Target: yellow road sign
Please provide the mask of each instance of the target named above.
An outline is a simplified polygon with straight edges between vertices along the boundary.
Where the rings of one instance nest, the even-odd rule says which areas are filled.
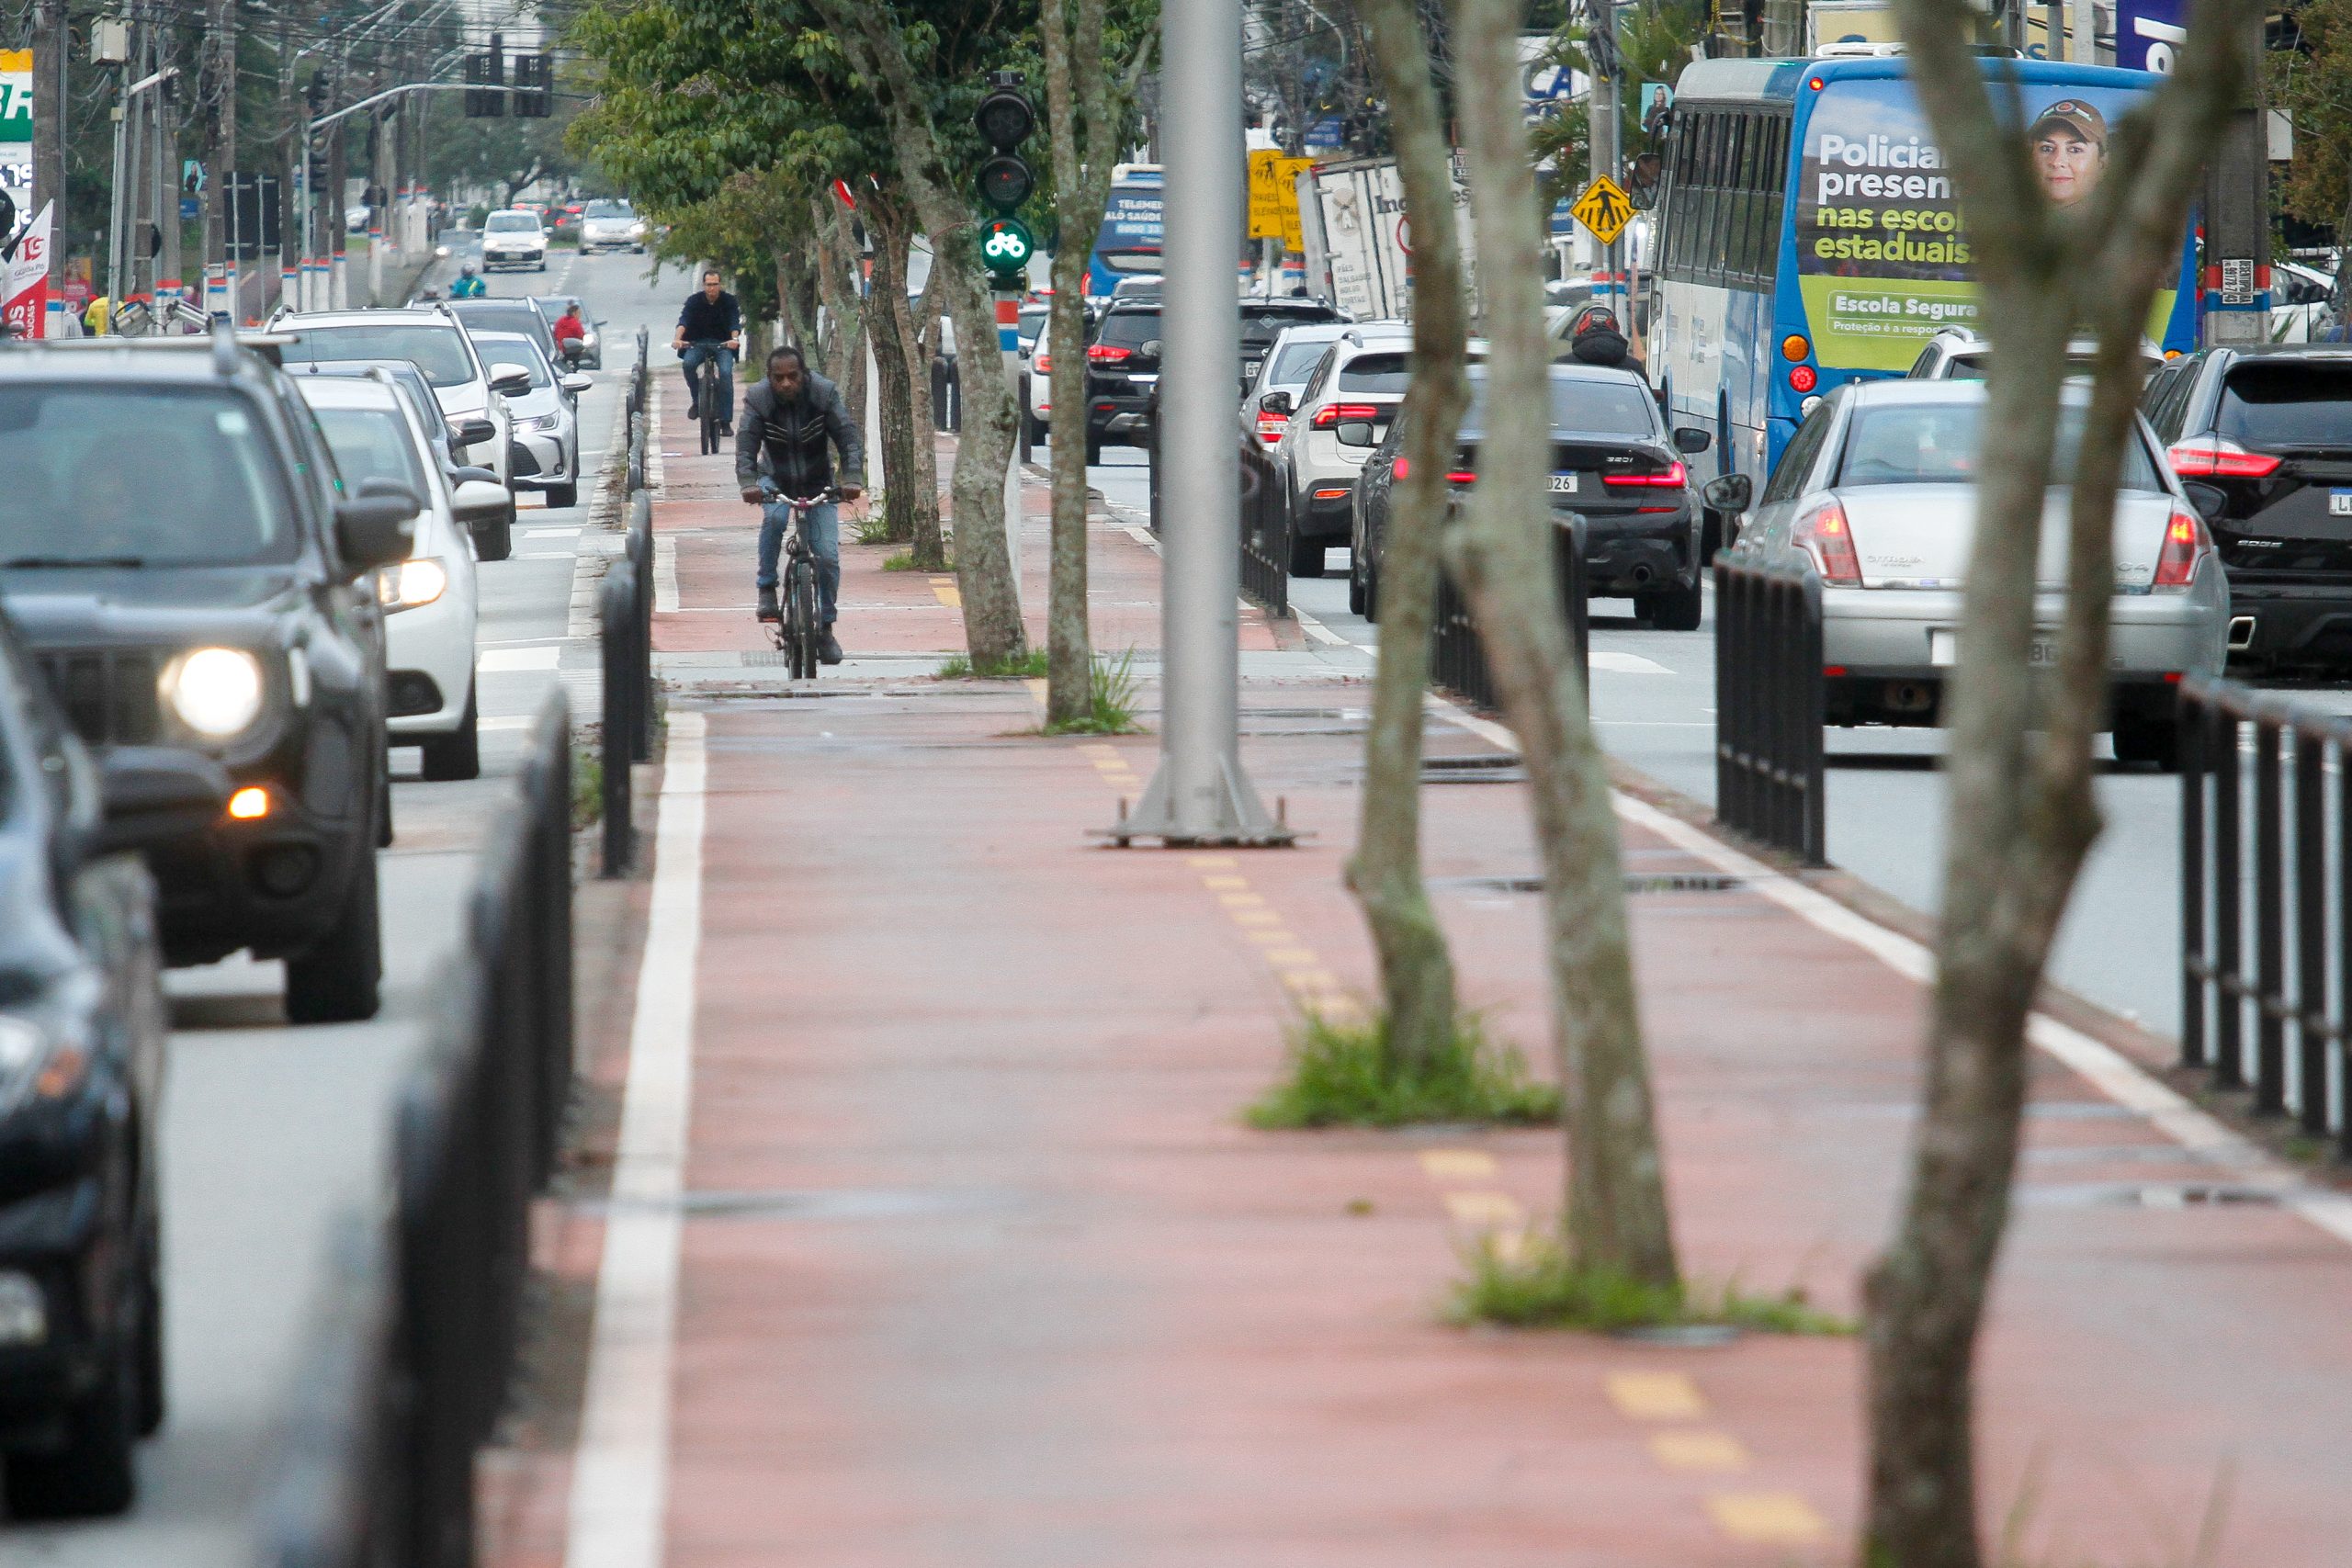
[[[1604,175],[1594,179],[1579,197],[1571,209],[1574,216],[1603,244],[1613,244],[1634,217],[1634,208],[1627,193],[1612,180]]]
[[[1249,186],[1250,201],[1248,234],[1250,238],[1282,238],[1289,251],[1302,251],[1304,247],[1298,210],[1295,181],[1299,171],[1312,166],[1313,159],[1290,157],[1272,150],[1259,150],[1249,153]]]

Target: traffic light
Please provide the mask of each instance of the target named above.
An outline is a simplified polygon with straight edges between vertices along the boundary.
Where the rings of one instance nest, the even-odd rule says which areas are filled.
[[[1017,73],[1001,72],[990,74],[990,90],[976,109],[975,127],[992,154],[981,164],[976,181],[982,203],[998,215],[982,225],[979,236],[981,260],[1001,287],[1024,275],[1035,246],[1034,236],[1014,215],[1036,186],[1033,170],[1017,150],[1035,127],[1035,113],[1022,89],[1023,79]]]
[[[1000,287],[1019,287],[1019,280],[1023,277],[1036,245],[1033,233],[1020,219],[1007,214],[984,220],[978,232],[981,259],[987,270],[995,275]]]
[[[536,55],[517,55],[514,62],[514,115],[518,118],[548,118],[551,114],[553,71],[552,54],[544,51]]]
[[[490,50],[468,54],[464,62],[464,79],[469,89],[464,95],[465,118],[503,118],[507,112],[507,94],[502,90],[506,81],[502,37],[493,34]]]

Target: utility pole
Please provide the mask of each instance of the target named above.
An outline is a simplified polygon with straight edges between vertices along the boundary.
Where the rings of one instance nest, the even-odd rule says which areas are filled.
[[[304,209],[298,199],[295,175],[308,149],[296,135],[294,72],[288,17],[281,10],[277,36],[279,76],[277,120],[280,151],[277,198],[280,215],[279,307],[299,310],[304,302],[300,298],[300,264],[304,254],[298,215]]]
[[[154,218],[160,246],[157,254],[156,302],[160,308],[164,293],[179,294],[186,287],[182,270],[183,231],[180,216],[183,187],[179,156],[177,81],[160,83],[154,91],[155,139]],[[169,65],[177,53],[177,32],[167,24],[157,28],[158,70]]]
[[[1592,0],[1591,31],[1586,52],[1595,73],[1590,91],[1589,134],[1593,178],[1616,181],[1623,167],[1618,46],[1615,0]],[[1601,255],[1605,283],[1600,291],[1600,302],[1610,306],[1630,331],[1631,315],[1615,299],[1619,287],[1617,242],[1603,244]]]
[[[208,31],[209,118],[205,150],[205,308],[209,313],[235,320],[239,301],[235,261],[231,242],[232,220],[230,182],[236,164],[238,90],[235,0],[211,0]]]
[[[1239,13],[1238,0],[1186,0],[1162,7],[1161,146],[1185,151],[1165,167],[1164,315],[1160,427],[1163,498],[1163,715],[1160,763],[1136,812],[1108,830],[1114,843],[1148,836],[1169,844],[1287,845],[1295,836],[1267,814],[1241,766],[1238,736],[1239,474],[1230,407],[1239,350],[1236,287],[1244,200]]]
[[[49,282],[50,316],[43,328],[45,335],[58,336],[62,310],[61,303],[65,254],[70,250],[66,197],[64,112],[70,36],[63,0],[39,0],[35,9],[34,52],[34,213],[41,203],[53,203]]]
[[[2207,345],[2260,343],[2268,340],[2269,263],[2268,172],[2260,64],[2265,40],[2263,18],[2251,17],[2240,43],[2247,64],[2248,96],[2224,130],[2209,168],[2203,205],[2205,236],[2201,340]]]

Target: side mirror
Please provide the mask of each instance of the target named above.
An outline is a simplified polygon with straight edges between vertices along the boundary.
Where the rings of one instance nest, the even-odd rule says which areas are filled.
[[[1720,476],[1708,481],[1702,489],[1702,497],[1707,506],[1722,513],[1737,513],[1747,510],[1753,498],[1753,481],[1747,475],[1734,473]]]
[[[154,746],[110,747],[98,764],[104,815],[90,850],[96,854],[143,850],[210,826],[224,813],[235,784],[219,760],[191,749]]]
[[[1374,422],[1360,420],[1340,421],[1335,427],[1335,435],[1340,445],[1357,447],[1370,447],[1378,445],[1379,437]]]
[[[379,479],[364,481],[357,495],[339,502],[335,510],[336,541],[346,566],[361,571],[406,559],[413,549],[414,522],[423,505],[414,493],[389,479]]]
[[[589,389],[594,384],[593,378],[586,375],[574,373],[559,378],[559,385],[567,392],[576,396]]]
[[[477,481],[503,487],[496,472],[489,468],[468,466],[454,468],[447,475],[449,483],[454,487]]]
[[[489,419],[479,416],[469,416],[453,422],[452,436],[458,446],[468,447],[495,439],[496,427]]]
[[[452,503],[453,511],[460,522],[494,522],[503,517],[510,502],[508,491],[489,471],[479,469],[461,469],[453,490]],[[482,476],[469,479],[466,475]]]
[[[529,371],[522,367],[502,365],[494,367],[489,383],[491,390],[503,396],[514,397],[526,395],[531,390],[532,381]]]
[[[1288,415],[1295,412],[1295,400],[1293,394],[1286,390],[1276,389],[1263,394],[1259,400],[1260,409],[1265,412],[1284,415]]]
[[[1712,433],[1699,427],[1679,427],[1674,432],[1674,442],[1678,450],[1686,455],[1696,455],[1707,451],[1713,444]]]
[[[2228,510],[2228,494],[2217,486],[2196,480],[2183,481],[2183,487],[2195,511],[2209,527],[2215,525]]]

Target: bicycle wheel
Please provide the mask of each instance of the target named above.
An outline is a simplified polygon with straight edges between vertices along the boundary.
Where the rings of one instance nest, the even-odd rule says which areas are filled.
[[[792,612],[797,627],[797,666],[795,671],[796,679],[814,679],[819,670],[819,649],[821,637],[813,568],[805,557],[796,562],[793,581]]]

